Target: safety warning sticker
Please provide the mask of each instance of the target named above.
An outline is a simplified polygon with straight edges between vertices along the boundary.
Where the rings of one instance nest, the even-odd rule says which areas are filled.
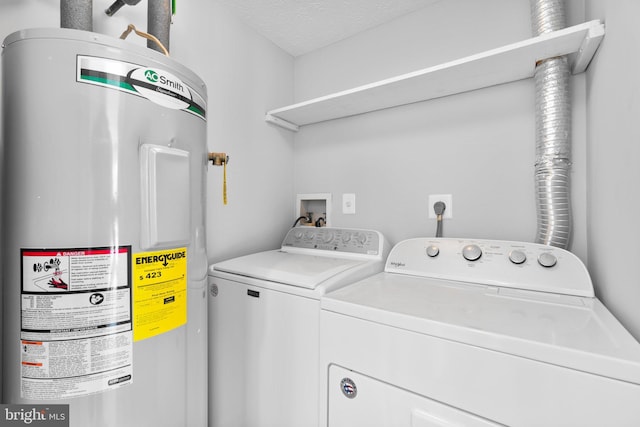
[[[61,249],[22,249],[21,334],[20,338],[22,393],[23,398],[40,400],[69,398],[92,394],[132,383],[132,340],[131,277],[130,272],[131,246]]]
[[[133,276],[134,290],[133,295],[134,305],[134,341],[145,339],[158,335],[186,324],[187,320],[187,248],[178,248],[167,250],[133,254]]]

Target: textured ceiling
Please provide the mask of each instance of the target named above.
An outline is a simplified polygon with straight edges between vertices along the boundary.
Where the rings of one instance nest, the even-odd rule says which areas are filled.
[[[346,38],[354,34],[392,20],[403,15],[417,10],[441,0],[217,0],[234,12],[240,19],[277,45],[294,56],[298,56]]]

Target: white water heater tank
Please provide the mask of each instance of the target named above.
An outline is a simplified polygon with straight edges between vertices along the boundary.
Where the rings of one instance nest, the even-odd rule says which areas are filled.
[[[206,132],[206,89],[202,80],[185,67],[158,52],[100,34],[68,29],[35,29],[16,32],[5,39],[2,52],[3,176],[2,212],[3,364],[3,402],[19,404],[69,404],[71,427],[173,427],[206,425],[206,300],[207,262],[204,217],[205,172],[207,167]]]

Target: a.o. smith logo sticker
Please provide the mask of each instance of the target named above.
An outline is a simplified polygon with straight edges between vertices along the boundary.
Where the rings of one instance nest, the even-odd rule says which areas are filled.
[[[191,101],[191,97],[190,93],[183,82],[175,76],[167,72],[156,69],[146,68],[139,68],[129,72],[127,76],[128,81],[136,91],[151,101],[168,108],[177,109],[184,109],[188,108]]]
[[[204,120],[206,116],[206,103],[203,97],[176,76],[164,70],[140,66],[135,64],[104,58],[77,55],[77,81],[115,89],[143,97],[152,102],[167,108],[181,110],[196,115]]]

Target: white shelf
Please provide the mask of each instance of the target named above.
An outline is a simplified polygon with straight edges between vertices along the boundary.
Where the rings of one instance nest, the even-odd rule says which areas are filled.
[[[398,76],[269,111],[266,115],[266,121],[296,132],[301,126],[442,97],[533,77],[537,61],[569,54],[573,74],[581,73],[586,69],[604,35],[604,26],[600,21],[595,20],[463,58]]]

